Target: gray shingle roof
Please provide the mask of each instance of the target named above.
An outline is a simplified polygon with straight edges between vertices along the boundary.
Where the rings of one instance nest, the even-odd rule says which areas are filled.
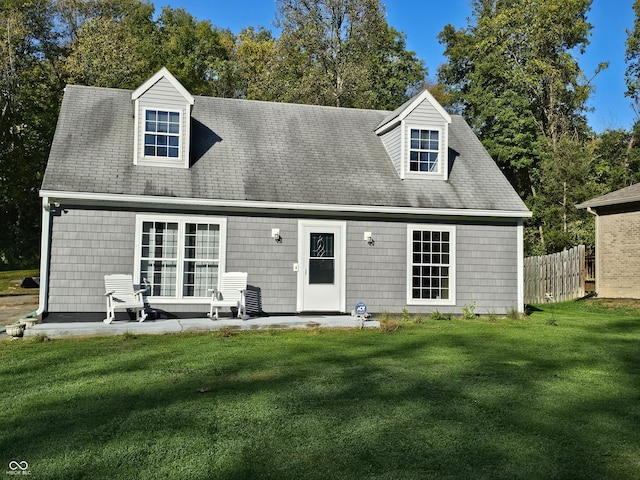
[[[133,165],[134,118],[131,91],[89,87],[67,86],[42,188],[52,191],[180,197],[219,200],[245,200],[342,205],[522,211],[526,215],[527,209],[464,120],[458,116],[452,116],[449,137],[451,171],[448,181],[400,179],[380,140],[373,131],[391,112],[206,97],[196,97],[192,113],[191,169],[162,168]]]
[[[596,198],[589,200],[575,206],[580,209],[591,207],[592,208],[617,205],[628,203],[640,202],[640,183],[638,183],[628,187],[617,190]]]

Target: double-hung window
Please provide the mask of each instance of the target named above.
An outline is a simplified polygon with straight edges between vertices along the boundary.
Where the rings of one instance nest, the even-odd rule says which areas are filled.
[[[203,217],[173,217],[141,215],[137,219],[136,250],[136,272],[141,284],[146,281],[151,286],[147,296],[159,299],[177,299],[181,300],[198,299],[208,297],[210,289],[217,287],[219,272],[224,270],[223,264],[226,230],[226,220]]]
[[[455,255],[456,233],[455,226],[439,225],[408,225],[408,253],[407,257],[408,269],[408,285],[407,298],[408,304],[441,305],[455,305]]]
[[[409,168],[409,172],[435,173],[439,173],[440,132],[437,130],[410,128]]]
[[[180,147],[180,113],[171,111],[155,110],[147,109],[145,112],[144,155],[147,157],[157,157],[178,158]]]

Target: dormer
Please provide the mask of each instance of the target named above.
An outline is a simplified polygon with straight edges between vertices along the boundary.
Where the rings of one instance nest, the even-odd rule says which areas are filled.
[[[133,92],[135,133],[134,134],[134,165],[181,168],[189,168],[191,110],[195,99],[168,70],[164,67]]]
[[[376,128],[375,132],[381,139],[401,179],[427,179],[448,180],[448,128],[452,118],[426,89],[394,111]]]

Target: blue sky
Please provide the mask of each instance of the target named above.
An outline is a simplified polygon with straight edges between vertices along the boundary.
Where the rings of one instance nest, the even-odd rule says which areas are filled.
[[[624,61],[626,30],[633,27],[632,0],[593,0],[589,20],[594,27],[590,43],[585,54],[578,57],[580,66],[588,78],[592,77],[598,64],[607,60],[611,65],[593,80],[596,89],[588,104],[595,110],[588,115],[590,126],[598,132],[608,129],[631,128],[635,117],[629,101],[624,95],[625,88],[624,77],[625,66]],[[414,50],[428,68],[431,76],[435,77],[439,65],[444,62],[443,47],[437,42],[437,36],[447,23],[459,28],[466,26],[471,10],[468,0],[448,0],[444,2],[430,0],[382,0],[386,7],[388,24],[405,33],[408,50]],[[159,12],[162,6],[169,5],[174,8],[182,7],[200,20],[210,20],[216,27],[227,28],[236,33],[249,26],[263,26],[274,31],[275,5],[274,0],[245,0],[236,2],[232,0],[170,0],[153,2]]]

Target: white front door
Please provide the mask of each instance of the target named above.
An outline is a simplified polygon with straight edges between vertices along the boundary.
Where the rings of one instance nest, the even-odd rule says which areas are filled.
[[[301,220],[299,224],[299,262],[298,285],[298,311],[345,311],[345,260],[346,238],[346,223],[340,222]]]

